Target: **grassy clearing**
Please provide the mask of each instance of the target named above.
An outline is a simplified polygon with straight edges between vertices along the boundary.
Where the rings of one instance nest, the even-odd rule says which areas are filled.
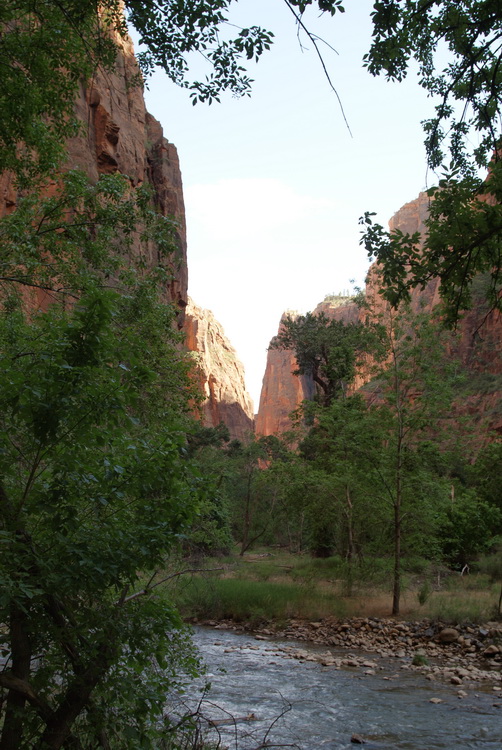
[[[177,579],[177,585],[168,592],[185,617],[216,620],[229,619],[254,625],[273,621],[279,624],[293,618],[314,620],[330,616],[341,618],[354,616],[371,617],[385,617],[390,615],[392,602],[392,565],[389,559],[368,559],[351,568],[352,596],[347,596],[348,567],[345,561],[338,558],[316,559],[274,550],[263,550],[240,557],[234,556],[219,560],[208,560],[198,567],[220,570]],[[475,574],[465,576],[432,566],[427,560],[410,560],[405,567],[401,613],[403,619],[436,619],[448,622],[482,622],[493,618],[500,585],[492,583],[487,575]]]

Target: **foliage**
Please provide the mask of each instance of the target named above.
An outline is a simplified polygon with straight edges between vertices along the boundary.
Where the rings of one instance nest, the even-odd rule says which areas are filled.
[[[502,512],[502,443],[499,439],[489,443],[480,450],[473,465],[468,467],[467,485],[475,489],[477,496],[485,502],[495,506]]]
[[[315,486],[303,496],[311,498],[307,518],[312,514],[319,524],[322,520],[326,526],[331,518],[331,546],[348,561],[348,591],[351,587],[351,564],[356,555],[362,555],[368,541],[376,539],[383,525],[374,496],[374,488],[371,472],[375,451],[378,445],[378,426],[361,396],[355,395],[339,401],[334,401],[327,407],[318,410],[314,425],[299,446],[300,456],[304,460],[303,473]],[[370,533],[367,524],[369,516],[372,520]],[[324,513],[320,508],[324,501]]]
[[[31,295],[31,304],[47,304],[56,300],[70,304],[88,289],[95,287],[98,275],[104,284],[125,290],[141,282],[153,271],[152,281],[164,284],[170,279],[177,264],[175,234],[177,222],[156,212],[150,201],[151,195],[146,186],[131,190],[128,178],[118,174],[103,176],[96,185],[91,185],[81,172],[69,171],[60,176],[58,188],[48,198],[43,191],[33,190],[20,199],[15,211],[0,220],[0,241],[2,245],[2,262],[0,280],[2,299],[18,295],[23,286],[26,301]],[[157,266],[152,269],[147,260],[152,246],[157,249]]]
[[[411,543],[419,554],[424,551],[424,543],[429,547],[429,555],[434,555],[433,542],[438,520],[438,512],[447,497],[446,482],[430,469],[426,451],[420,446],[439,441],[446,433],[447,417],[460,375],[457,362],[448,353],[448,334],[429,316],[404,310],[399,316],[389,312],[387,327],[389,347],[389,360],[380,375],[375,408],[385,438],[380,453],[374,464],[375,478],[382,498],[391,508],[394,546],[393,614],[399,614],[400,598],[402,545]]]
[[[280,501],[279,487],[271,473],[267,468],[267,462],[274,453],[280,455],[280,441],[267,438],[252,438],[247,445],[234,446],[229,452],[232,470],[227,482],[227,491],[230,499],[233,534],[235,539],[240,540],[240,554],[242,555],[258,541],[270,541],[278,520],[277,512]]]
[[[95,737],[106,727],[112,747],[136,747],[154,732],[159,696],[172,676],[146,677],[154,667],[150,653],[162,664],[173,652],[172,629],[180,626],[176,614],[167,604],[158,608],[146,595],[138,596],[140,574],[157,569],[189,521],[195,489],[182,456],[186,426],[181,413],[185,396],[178,396],[187,383],[175,340],[169,341],[169,310],[149,295],[138,304],[142,291],[128,297],[99,289],[86,294],[68,313],[58,305],[25,321],[20,310],[0,317],[2,359],[0,453],[2,516],[2,621],[11,623],[5,639],[10,670],[2,675],[1,685],[10,690],[2,738],[4,746],[31,747],[36,741],[54,748],[61,746],[75,730],[80,738]],[[135,732],[120,725],[120,715],[129,713],[131,704],[135,706]],[[143,679],[148,681],[153,698],[146,700]],[[22,681],[22,690],[11,684],[14,677]],[[120,683],[123,701],[117,701]],[[20,744],[23,731],[26,745]]]
[[[485,272],[491,277],[486,297],[489,307],[501,309],[501,279],[500,246],[502,226],[502,211],[500,205],[502,178],[499,144],[502,89],[500,35],[502,17],[499,5],[485,0],[427,0],[417,3],[406,0],[382,0],[374,4],[372,45],[364,63],[373,75],[384,74],[387,79],[401,81],[417,63],[420,84],[436,101],[435,117],[423,122],[428,163],[433,170],[441,169],[439,185],[428,191],[431,198],[426,237],[404,234],[399,229],[389,233],[380,225],[373,225],[370,212],[362,220],[366,230],[362,241],[371,256],[379,260],[384,270],[383,295],[394,305],[409,298],[410,290],[416,287],[424,288],[430,278],[439,277],[447,322],[456,323],[462,310],[472,306],[472,281],[478,273]],[[478,170],[489,167],[489,179],[484,181]]]
[[[78,127],[73,111],[75,97],[80,78],[91,78],[97,64],[112,67],[115,57],[115,47],[109,35],[110,20],[98,12],[98,5],[94,0],[53,2],[41,0],[5,0],[0,9],[0,42],[2,49],[2,73],[0,80],[0,173],[8,169],[14,171],[23,186],[37,175],[51,173],[64,153],[64,139],[75,133]],[[119,13],[117,1],[115,13]]]
[[[225,554],[229,552],[233,543],[231,532],[230,503],[226,489],[226,484],[231,473],[230,463],[224,447],[230,442],[230,435],[227,427],[221,423],[215,427],[204,427],[200,425],[188,436],[189,453],[196,471],[199,483],[197,512],[184,545],[185,552],[191,556],[197,556],[211,554]]]
[[[497,507],[480,499],[471,491],[463,491],[447,509],[439,533],[439,537],[444,557],[451,564],[461,569],[464,565],[469,564],[480,555],[488,553],[495,545],[502,533],[502,513]]]
[[[3,255],[0,331],[1,372],[0,391],[1,609],[5,666],[0,683],[5,695],[1,747],[61,747],[77,740],[89,746],[97,742],[112,748],[156,747],[162,715],[163,696],[182,671],[193,672],[197,666],[171,604],[152,601],[153,576],[190,524],[200,484],[184,457],[192,390],[188,376],[188,364],[175,331],[175,312],[165,303],[163,289],[172,274],[175,223],[155,213],[144,190],[131,190],[127,179],[114,174],[93,186],[77,173],[68,173],[48,198],[31,191],[0,225]],[[148,268],[145,258],[154,244],[159,265]]]
[[[419,653],[415,653],[412,659],[412,665],[420,667],[424,666],[428,666],[429,663],[427,657],[423,654]],[[425,602],[420,602],[421,604]]]

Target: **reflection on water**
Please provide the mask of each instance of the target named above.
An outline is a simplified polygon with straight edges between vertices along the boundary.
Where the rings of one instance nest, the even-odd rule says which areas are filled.
[[[351,737],[356,734],[367,740],[363,747],[384,750],[475,750],[502,750],[502,709],[495,706],[501,699],[477,686],[463,688],[469,695],[459,700],[455,686],[427,682],[423,675],[399,670],[400,661],[379,660],[376,675],[365,675],[361,669],[339,669],[291,659],[282,648],[291,646],[291,642],[257,641],[251,636],[199,628],[195,632],[195,640],[209,669],[206,678],[211,684],[211,691],[201,704],[204,715],[216,721],[221,746],[249,750],[261,747],[295,747],[304,750],[323,748],[330,750],[353,750],[357,745],[351,743]],[[444,701],[436,705],[429,702],[432,696]],[[301,643],[303,651],[309,647]],[[245,720],[251,714],[256,718]]]

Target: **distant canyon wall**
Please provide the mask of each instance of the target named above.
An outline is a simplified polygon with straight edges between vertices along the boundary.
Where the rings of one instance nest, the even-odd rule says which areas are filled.
[[[201,308],[189,299],[186,311],[184,328],[187,348],[194,353],[199,387],[205,398],[202,408],[204,426],[215,426],[222,422],[227,426],[233,439],[247,440],[254,431],[253,403],[246,389],[243,366],[237,357],[236,351],[227,338],[222,327],[215,318],[212,312]]]
[[[493,430],[502,433],[502,392],[500,385],[502,374],[501,346],[502,336],[502,317],[498,311],[487,312],[481,293],[478,302],[464,316],[459,326],[459,340],[454,354],[459,357],[466,369],[469,382],[469,392],[462,404],[456,407],[457,414],[467,413],[484,422]],[[292,427],[288,415],[296,409],[303,400],[312,398],[315,392],[313,380],[305,376],[300,379],[291,373],[297,368],[294,353],[290,351],[269,350],[261,394],[259,411],[256,418],[256,431],[257,435],[281,434]],[[347,323],[361,320],[368,315],[374,319],[385,312],[387,304],[378,293],[380,286],[377,263],[369,269],[365,292],[370,311],[361,311],[350,299],[341,297],[329,297],[315,308],[314,313],[324,312],[329,319],[342,320]],[[404,233],[424,233],[430,198],[423,192],[418,198],[404,205],[392,218],[389,223],[390,229],[399,229]],[[430,312],[439,302],[439,279],[432,279],[424,290],[414,289],[411,296],[411,307],[414,312]],[[369,370],[363,366],[356,377],[355,388],[363,386],[370,379]]]

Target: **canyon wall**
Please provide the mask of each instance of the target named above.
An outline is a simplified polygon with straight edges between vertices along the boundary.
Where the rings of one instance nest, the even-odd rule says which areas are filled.
[[[120,39],[116,67],[113,72],[97,70],[92,80],[81,81],[75,107],[82,127],[78,135],[67,142],[68,154],[65,169],[78,169],[85,173],[92,183],[96,183],[100,175],[118,172],[128,177],[133,187],[146,183],[152,187],[153,199],[159,211],[166,216],[174,216],[177,221],[176,243],[178,252],[172,262],[172,278],[166,290],[166,298],[178,307],[180,326],[187,301],[187,273],[185,217],[181,176],[176,148],[164,138],[160,124],[146,111],[142,88],[132,82],[139,72],[131,41]],[[0,177],[0,216],[15,210],[18,198],[11,176],[3,173]],[[147,261],[153,265],[157,262],[156,248],[152,243]],[[47,189],[50,193],[54,186],[49,185]]]
[[[222,422],[227,426],[233,439],[246,440],[253,431],[254,423],[253,404],[246,390],[243,366],[237,357],[235,350],[227,338],[222,327],[215,318],[211,311],[200,308],[190,298],[186,310],[184,327],[187,348],[194,353],[194,357],[197,367],[197,376],[199,387],[205,398],[202,408],[204,426],[215,426]]]
[[[274,434],[282,434],[291,428],[290,413],[304,400],[311,400],[314,395],[314,384],[311,378],[304,376],[296,376],[292,374],[297,366],[296,360],[293,352],[288,350],[268,349],[266,367],[261,390],[259,408],[256,418],[255,430],[257,435],[262,436]],[[286,311],[281,318],[279,325],[280,332],[283,319],[287,316],[294,318],[298,315],[293,311]]]
[[[202,407],[204,424],[215,427],[221,420],[227,425],[233,438],[243,439],[253,431],[253,405],[245,389],[243,369],[221,327],[209,311],[202,310],[191,302],[186,320],[188,278],[186,228],[182,181],[176,147],[165,138],[160,123],[146,111],[142,88],[134,83],[138,70],[131,39],[117,39],[120,48],[114,72],[97,70],[92,80],[81,81],[75,105],[76,114],[82,125],[79,134],[67,142],[67,157],[64,170],[79,169],[94,185],[101,175],[119,173],[127,176],[133,188],[147,183],[151,188],[152,199],[161,214],[175,218],[177,224],[175,241],[177,249],[171,265],[172,276],[165,290],[166,301],[174,303],[178,309],[178,326],[185,329],[188,349],[197,353],[197,376],[201,391],[207,398]],[[0,174],[0,217],[15,210],[18,198],[11,174]],[[147,249],[146,263],[154,267],[157,263],[157,249],[153,243]],[[35,305],[45,307],[44,294],[36,292]],[[51,194],[58,187],[56,182],[47,185],[47,193]]]
[[[459,415],[469,414],[493,430],[502,433],[502,362],[501,358],[502,318],[500,312],[487,310],[483,295],[483,280],[481,276],[475,283],[480,289],[474,307],[464,315],[458,327],[458,341],[452,354],[458,357],[466,368],[468,383],[462,403],[456,405],[455,410]],[[311,398],[314,393],[314,384],[304,376],[302,385],[297,384],[298,378],[292,374],[297,365],[292,351],[269,350],[256,424],[256,434],[265,435],[285,432],[291,425],[287,415],[296,409],[302,400]],[[362,320],[368,315],[374,319],[385,314],[387,304],[378,293],[380,286],[377,264],[373,264],[369,270],[366,282],[366,298],[370,311],[360,311],[350,299],[328,297],[314,309],[314,313],[324,312],[329,319],[342,320],[347,323]],[[418,198],[404,205],[392,218],[389,223],[390,229],[398,229],[405,233],[424,233],[430,198],[423,192]],[[411,307],[414,312],[430,312],[439,302],[439,279],[432,279],[423,290],[415,288],[411,295]],[[363,367],[355,379],[355,388],[363,386],[370,377]]]

